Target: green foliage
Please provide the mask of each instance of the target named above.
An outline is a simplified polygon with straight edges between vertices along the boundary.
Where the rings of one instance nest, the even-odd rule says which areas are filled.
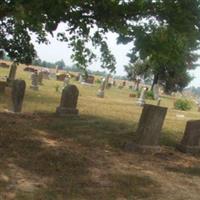
[[[96,79],[95,82],[97,84],[101,84],[101,80],[100,79]]]
[[[179,99],[175,101],[174,105],[175,109],[180,110],[186,111],[187,110],[191,110],[192,107],[191,102],[186,99]]]
[[[150,100],[154,100],[154,98],[153,91],[150,91],[150,90],[146,92],[145,97],[145,98]],[[137,97],[139,98],[141,93],[141,89],[140,91],[137,91]]]
[[[150,100],[154,100],[154,96],[153,91],[147,91],[146,94],[146,98]]]

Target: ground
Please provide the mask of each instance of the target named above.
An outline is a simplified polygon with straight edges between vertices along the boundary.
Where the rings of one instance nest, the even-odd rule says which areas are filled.
[[[155,200],[199,200],[200,190],[200,156],[186,155],[175,150],[176,144],[178,144],[183,135],[186,121],[190,119],[198,119],[199,114],[195,105],[191,111],[183,112],[174,110],[172,97],[162,96],[161,106],[169,106],[168,112],[162,132],[161,144],[163,149],[160,153],[144,154],[126,152],[123,147],[125,141],[135,140],[135,132],[142,109],[136,105],[136,99],[129,97],[130,90],[113,88],[106,91],[106,97],[102,99],[96,97],[98,85],[93,87],[85,86],[73,81],[78,87],[80,91],[78,106],[80,113],[78,117],[59,118],[54,114],[59,102],[61,93],[56,92],[57,85],[62,86],[61,82],[46,79],[38,92],[30,90],[30,74],[23,72],[19,67],[17,77],[27,80],[27,87],[23,110],[23,114],[12,115],[4,112],[9,102],[8,97],[0,96],[0,152],[1,156],[0,165],[0,199],[33,200],[116,200],[136,200],[140,199]],[[8,70],[0,69],[0,76],[8,74]],[[155,104],[154,100],[147,103]]]

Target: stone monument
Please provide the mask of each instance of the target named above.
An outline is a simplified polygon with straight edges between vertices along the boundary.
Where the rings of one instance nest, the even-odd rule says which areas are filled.
[[[100,87],[97,93],[97,97],[104,98],[105,89],[109,80],[110,75],[106,76],[108,77],[102,79]]]
[[[13,82],[11,81],[15,80],[17,68],[17,65],[14,61],[11,66],[8,78],[8,82]]]
[[[60,104],[59,108],[58,106],[56,112],[59,116],[64,116],[72,114],[75,115],[77,115],[79,112],[77,108],[76,109],[78,100],[79,92],[78,88],[74,85],[68,85],[62,90],[62,94]]]
[[[29,87],[34,90],[38,90],[39,89],[38,86],[38,74],[39,73],[36,72],[32,73],[31,77],[32,85]]]
[[[158,84],[154,84],[153,89],[154,100],[158,100],[159,98],[159,85]]]
[[[192,121],[188,121],[186,125],[185,132],[180,144],[177,147],[177,149],[185,153],[200,153],[200,120],[190,120]]]
[[[154,151],[160,150],[160,148],[159,143],[161,135],[161,131],[165,118],[167,112],[167,108],[153,105],[145,104],[140,118],[138,127],[136,132],[137,138],[135,143],[129,143],[125,145],[126,149],[131,150],[138,150],[143,152]]]
[[[21,112],[22,110],[22,106],[24,98],[26,86],[26,84],[24,80],[14,80],[13,82],[12,80],[11,92],[10,90],[11,94],[11,104],[9,110],[13,112]]]
[[[38,74],[38,83],[39,85],[43,85],[43,72],[41,70]]]
[[[148,89],[147,87],[144,87],[141,92],[140,96],[137,103],[138,103],[139,106],[144,106],[145,102],[145,99],[146,93]]]

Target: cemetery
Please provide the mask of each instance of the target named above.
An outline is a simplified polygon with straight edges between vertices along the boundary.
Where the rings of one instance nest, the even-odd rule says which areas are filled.
[[[72,199],[116,199],[121,196],[125,199],[131,198],[146,199],[177,199],[182,197],[190,199],[198,199],[200,183],[200,155],[199,114],[197,105],[193,103],[191,111],[179,111],[174,108],[175,97],[161,95],[160,106],[157,106],[157,100],[146,99],[143,106],[137,104],[143,94],[130,98],[130,88],[126,87],[120,90],[116,86],[106,90],[104,78],[101,84],[97,84],[93,87],[86,87],[74,78],[70,80],[70,84],[65,85],[64,89],[56,92],[56,85],[63,88],[63,83],[55,79],[43,80],[43,85],[37,85],[38,89],[34,90],[35,86],[32,79],[35,72],[31,76],[24,71],[22,66],[18,66],[17,72],[14,78],[13,86],[5,92],[1,92],[0,99],[1,139],[0,146],[4,152],[1,157],[0,195],[13,199],[28,199],[32,196],[36,196],[42,199],[49,199],[51,195],[56,198],[68,196]],[[1,76],[5,76],[10,73],[8,69],[0,69]],[[98,97],[98,90],[105,92],[103,98]],[[18,81],[24,79],[26,83]],[[12,188],[6,189],[9,184]],[[66,191],[65,186],[70,187]],[[185,117],[177,117],[181,115]]]
[[[1,0],[0,5],[0,165],[0,200],[200,200],[200,37],[200,0],[193,0],[84,0],[69,1],[65,0],[33,0],[29,1],[13,0]]]

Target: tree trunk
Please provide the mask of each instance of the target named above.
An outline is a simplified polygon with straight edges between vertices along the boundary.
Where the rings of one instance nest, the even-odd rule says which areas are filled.
[[[158,73],[154,75],[154,79],[151,87],[151,92],[153,89],[154,85],[158,83],[159,78],[159,74]]]

